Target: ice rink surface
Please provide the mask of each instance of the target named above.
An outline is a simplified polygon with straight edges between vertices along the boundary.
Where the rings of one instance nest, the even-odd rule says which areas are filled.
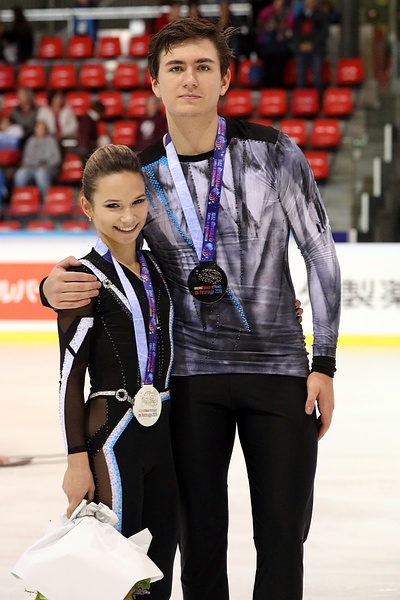
[[[321,442],[316,483],[314,516],[310,535],[305,547],[305,600],[400,600],[400,348],[376,348],[355,347],[338,349],[338,370],[335,380],[336,406],[333,425]],[[0,344],[0,454],[36,456],[30,465],[0,469],[0,600],[20,600],[31,598],[24,591],[24,583],[13,578],[10,569],[22,552],[42,535],[49,519],[56,521],[67,505],[61,486],[65,466],[58,414],[58,349],[56,344]],[[231,466],[229,487],[231,511],[229,558],[231,600],[251,600],[254,571],[254,555],[247,480],[240,448],[236,446]],[[173,595],[173,600],[181,600],[178,557]]]

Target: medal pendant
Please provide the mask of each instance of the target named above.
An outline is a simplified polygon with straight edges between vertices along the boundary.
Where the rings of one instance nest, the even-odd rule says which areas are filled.
[[[161,397],[158,391],[154,386],[145,384],[140,389],[135,396],[135,401],[132,410],[138,422],[145,427],[151,426],[160,418],[162,406]]]
[[[227,288],[227,277],[224,271],[212,261],[199,263],[190,273],[188,279],[188,287],[190,292],[194,297],[197,300],[203,303],[213,303],[219,300],[225,295]]]

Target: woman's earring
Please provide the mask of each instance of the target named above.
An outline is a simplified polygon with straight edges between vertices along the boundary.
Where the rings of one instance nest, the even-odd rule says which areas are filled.
[[[89,216],[88,218],[89,222],[92,222],[92,218]]]

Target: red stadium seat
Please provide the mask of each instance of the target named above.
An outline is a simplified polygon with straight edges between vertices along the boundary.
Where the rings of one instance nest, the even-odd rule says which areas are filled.
[[[150,89],[152,86],[151,81],[150,74],[147,67],[145,67],[142,72],[142,78],[141,87],[144,88]]]
[[[49,89],[59,89],[63,90],[72,89],[77,87],[77,80],[76,69],[74,65],[70,63],[64,64],[55,64],[51,65],[50,70],[48,81],[48,85]]]
[[[68,186],[62,187],[53,186],[48,189],[41,212],[43,216],[53,217],[72,216],[74,205],[74,195],[73,188]]]
[[[328,153],[325,151],[320,151],[308,150],[303,152],[308,161],[315,178],[318,181],[327,179],[329,176],[329,168]]]
[[[113,74],[112,85],[113,88],[121,90],[127,90],[139,87],[139,68],[138,64],[133,62],[127,63],[118,63],[115,69]]]
[[[38,45],[37,54],[37,58],[43,60],[63,58],[63,42],[61,36],[42,36],[39,41]]]
[[[38,215],[40,208],[40,198],[39,189],[34,186],[27,186],[25,187],[15,187],[12,192],[9,206],[6,212],[7,215],[13,217],[25,217]]]
[[[273,126],[273,122],[272,119],[260,118],[249,118],[248,120],[249,122],[265,126]]]
[[[356,86],[360,84],[364,81],[364,73],[363,62],[361,58],[339,58],[336,65],[335,82],[337,86]]]
[[[279,126],[280,130],[289,136],[297,145],[301,147],[306,145],[307,139],[307,127],[306,120],[302,118],[296,119],[286,118],[288,119],[282,119]]]
[[[325,117],[343,117],[351,115],[353,108],[353,97],[351,88],[345,87],[341,88],[327,88],[324,93],[322,107],[322,112]]]
[[[318,91],[314,88],[306,89],[297,88],[292,91],[290,111],[293,117],[313,117],[318,114],[320,106]]]
[[[21,159],[22,154],[21,150],[17,149],[0,149],[0,167],[7,166],[13,166],[18,165]]]
[[[257,115],[260,117],[267,117],[271,118],[283,116],[287,113],[287,92],[283,89],[261,89],[257,109]]]
[[[0,92],[11,90],[15,89],[15,76],[14,69],[12,65],[4,65],[0,64]]]
[[[67,59],[80,59],[91,58],[93,55],[93,41],[91,36],[87,35],[78,35],[70,37],[67,43],[66,54]]]
[[[331,66],[329,60],[324,60],[322,64],[322,83],[326,86],[331,83]],[[306,79],[307,85],[312,86],[314,85],[314,79],[311,65],[307,69]]]
[[[106,87],[106,74],[105,67],[103,63],[83,63],[80,69],[79,76],[79,86],[84,89],[98,90]]]
[[[43,64],[22,64],[19,69],[18,79],[17,84],[20,87],[25,87],[33,89],[44,89],[46,85],[46,79],[45,68]]]
[[[125,117],[135,118],[139,118],[146,115],[146,102],[148,97],[152,95],[152,92],[147,90],[138,90],[136,91],[132,91],[129,95],[127,106],[125,113]]]
[[[131,120],[129,121],[116,121],[113,126],[111,137],[111,142],[114,144],[120,144],[128,146],[133,148],[136,140],[137,122]]]
[[[5,233],[14,232],[20,229],[21,229],[21,223],[18,221],[14,220],[11,220],[7,221],[0,221],[0,233]]]
[[[105,110],[101,117],[104,119],[114,119],[122,117],[124,109],[123,104],[123,97],[122,92],[118,91],[104,91],[99,92],[98,98],[105,105]]]
[[[35,96],[34,97],[36,106],[38,107],[45,106],[48,104],[48,96],[46,91],[37,91],[39,92],[35,92]]]
[[[251,90],[241,90],[233,89],[228,91],[225,97],[225,101],[223,107],[223,114],[227,116],[236,117],[246,117],[251,115],[253,111],[252,98],[251,94]]]
[[[286,61],[284,68],[284,84],[286,88],[293,88],[296,84],[296,63],[294,58],[291,58]]]
[[[339,119],[331,118],[333,119],[315,119],[312,124],[310,139],[310,146],[313,148],[335,148],[340,144],[341,136]]]
[[[7,92],[3,94],[1,106],[1,116],[5,116],[9,114],[13,108],[19,104],[18,96],[17,96],[16,92]]]
[[[27,225],[27,230],[31,232],[35,232],[40,233],[53,230],[55,229],[55,225],[52,221],[46,220],[31,220]]]
[[[240,61],[238,67],[236,77],[236,84],[239,86],[254,88],[259,88],[261,84],[263,68],[263,61],[259,59],[257,60],[244,59]]]
[[[97,132],[98,136],[103,136],[108,134],[108,125],[106,121],[97,121]]]
[[[90,229],[90,225],[88,221],[84,221],[66,220],[68,221],[64,221],[61,225],[61,229],[68,232],[73,233],[80,233],[88,231]]]
[[[113,59],[119,57],[121,54],[121,45],[119,37],[108,36],[104,36],[99,38],[97,43],[96,52],[96,57],[104,59]]]
[[[132,37],[129,42],[128,55],[131,58],[143,58],[147,57],[148,53],[148,47],[151,35],[145,34],[146,35]]]
[[[79,156],[72,152],[64,156],[58,181],[60,183],[76,183],[81,181],[83,172],[82,162]]]
[[[66,102],[74,111],[76,116],[79,117],[85,115],[90,107],[91,103],[91,97],[90,92],[86,91],[69,91],[66,95]]]

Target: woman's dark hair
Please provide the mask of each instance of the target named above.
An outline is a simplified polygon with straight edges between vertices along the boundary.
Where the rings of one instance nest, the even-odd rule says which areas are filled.
[[[61,95],[65,100],[65,94],[63,90],[59,89],[51,89],[47,94],[47,101],[49,106],[52,102],[54,97]]]
[[[229,46],[229,42],[232,36],[237,30],[232,27],[223,28],[217,24],[200,19],[186,17],[175,19],[166,25],[150,39],[148,51],[148,69],[150,74],[153,79],[157,79],[159,70],[160,60],[161,53],[168,53],[173,46],[197,40],[205,39],[210,41],[216,47],[220,62],[221,75],[225,76],[233,56],[233,52]]]
[[[83,174],[82,183],[82,195],[91,203],[95,192],[96,192],[98,180],[109,175],[125,172],[136,173],[142,174],[140,161],[135,153],[128,146],[120,145],[108,144],[97,149],[89,158],[86,163]]]

